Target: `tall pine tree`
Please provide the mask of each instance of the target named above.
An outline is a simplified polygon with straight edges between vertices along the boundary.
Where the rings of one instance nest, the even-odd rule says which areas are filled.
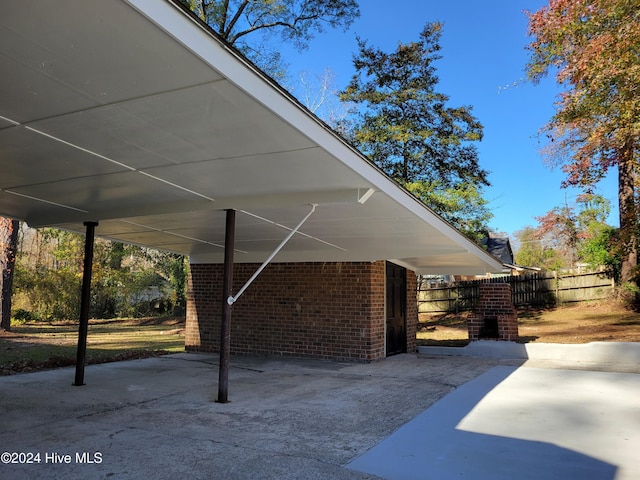
[[[434,64],[439,58],[442,23],[426,23],[418,41],[398,45],[395,52],[387,53],[368,45],[366,41],[358,39],[359,52],[354,58],[355,73],[349,85],[340,95],[341,100],[354,104],[358,110],[358,116],[347,130],[349,139],[378,166],[399,183],[410,190],[438,213],[468,235],[477,238],[483,235],[491,215],[482,196],[482,188],[489,185],[488,172],[480,167],[475,143],[482,139],[482,125],[472,114],[469,106],[453,107],[448,106],[449,97],[437,91],[438,79]]]

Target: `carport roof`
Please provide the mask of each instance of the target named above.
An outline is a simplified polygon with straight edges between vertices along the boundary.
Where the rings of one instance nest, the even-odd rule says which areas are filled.
[[[81,232],[85,221],[100,221],[95,234],[112,239],[190,255],[192,262],[223,262],[225,209],[237,209],[236,262],[262,262],[316,202],[317,210],[274,261],[354,261],[391,260],[421,273],[481,273],[500,270],[502,264],[449,225],[395,183],[187,11],[167,0],[51,0],[36,2],[7,2],[0,18],[0,144],[0,214],[25,221],[32,226],[53,226]]]

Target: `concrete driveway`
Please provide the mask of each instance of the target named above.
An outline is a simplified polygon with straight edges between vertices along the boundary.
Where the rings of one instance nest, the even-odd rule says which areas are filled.
[[[522,360],[434,355],[399,355],[371,365],[309,360],[232,358],[228,404],[216,404],[217,356],[180,354],[160,358],[87,366],[84,387],[73,387],[73,368],[0,378],[0,453],[0,479],[174,479],[337,479],[556,478],[623,479],[640,478],[635,452],[640,451],[640,374],[576,370],[569,364],[534,369]]]

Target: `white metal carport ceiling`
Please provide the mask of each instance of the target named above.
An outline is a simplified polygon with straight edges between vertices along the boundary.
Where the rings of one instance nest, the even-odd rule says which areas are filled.
[[[190,255],[192,262],[223,262],[225,209],[238,209],[235,262],[262,262],[309,210],[309,204],[318,203],[316,211],[274,261],[346,261],[393,260],[420,273],[482,273],[501,269],[500,262],[470,241],[403,190],[187,12],[167,0],[41,0],[37,2],[3,2],[0,35],[0,214],[25,221],[32,226],[53,226],[83,232],[83,221],[99,221],[98,236]],[[363,203],[358,202],[370,189],[376,192]]]

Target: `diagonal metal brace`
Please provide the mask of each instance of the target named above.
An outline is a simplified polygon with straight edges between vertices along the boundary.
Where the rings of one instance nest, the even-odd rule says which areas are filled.
[[[277,247],[273,252],[262,264],[243,286],[235,296],[228,296],[227,301],[228,305],[233,305],[251,284],[278,253],[301,227],[314,212],[318,204],[311,204],[311,210]]]

